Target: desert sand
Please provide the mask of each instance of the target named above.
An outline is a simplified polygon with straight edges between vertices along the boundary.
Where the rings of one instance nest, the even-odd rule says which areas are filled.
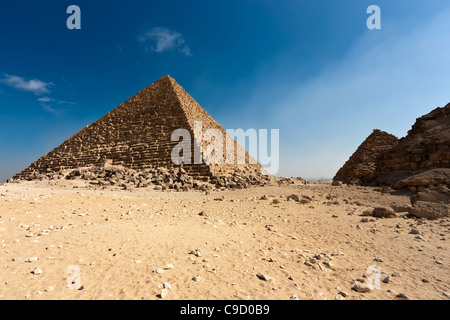
[[[295,299],[333,300],[388,299],[449,299],[450,283],[448,238],[450,229],[450,218],[427,220],[410,217],[402,209],[410,204],[409,194],[368,187],[321,184],[306,184],[295,179],[295,184],[276,184],[239,190],[173,192],[146,188],[127,191],[112,187],[105,189],[93,187],[82,181],[38,181],[14,183],[0,185],[0,299],[134,299],[165,300],[236,299],[240,300]],[[368,266],[378,266],[380,285],[369,292],[360,293],[352,289],[355,281],[368,282],[373,273],[367,273]],[[397,216],[393,218],[362,217],[363,211],[380,206],[396,207]],[[297,195],[302,202],[287,198],[293,194]],[[73,280],[79,269],[79,282]]]

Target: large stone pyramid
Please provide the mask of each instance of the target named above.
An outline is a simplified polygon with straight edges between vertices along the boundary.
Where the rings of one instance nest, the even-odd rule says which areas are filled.
[[[38,173],[60,172],[63,170],[102,165],[107,160],[113,164],[136,170],[161,167],[170,168],[178,167],[173,162],[171,156],[172,149],[180,142],[171,140],[172,133],[177,129],[187,129],[192,137],[192,159],[191,164],[183,164],[183,168],[190,176],[200,179],[230,173],[236,170],[261,170],[261,166],[244,150],[246,160],[245,164],[209,164],[204,163],[194,164],[194,148],[198,146],[194,138],[194,127],[196,121],[202,121],[202,133],[209,129],[218,129],[223,135],[225,144],[226,131],[169,75],[158,80],[135,95],[92,124],[82,129],[52,151],[42,157],[15,177],[19,179]],[[243,148],[236,141],[231,138],[234,144],[234,152]],[[251,158],[254,164],[248,164]],[[207,143],[203,143],[202,148],[206,147]],[[224,144],[224,159],[226,151]]]

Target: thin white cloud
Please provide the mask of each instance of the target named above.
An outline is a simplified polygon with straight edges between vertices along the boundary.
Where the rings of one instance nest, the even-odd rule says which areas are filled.
[[[186,56],[192,56],[192,54],[189,47],[186,43],[181,33],[167,29],[167,28],[156,27],[138,37],[138,42],[144,44],[146,49],[147,50],[159,53],[176,50],[185,55]]]
[[[22,77],[14,75],[4,74],[3,78],[0,78],[0,84],[4,84],[10,87],[21,91],[33,93],[38,96],[37,100],[41,106],[43,110],[59,116],[60,112],[59,108],[55,108],[54,105],[69,105],[65,109],[70,108],[70,105],[75,105],[75,102],[68,101],[55,99],[43,94],[50,94],[50,89],[54,84],[50,82],[46,82],[36,79],[28,80]]]
[[[61,100],[56,103],[60,105],[63,104],[70,105],[74,105],[78,103],[74,102]]]
[[[38,98],[39,103],[40,102],[45,102],[43,103],[47,102],[51,102],[55,100],[48,97],[40,97],[42,98]]]
[[[53,114],[58,115],[60,114],[57,110],[46,104],[42,104],[42,108],[47,111]]]
[[[14,75],[4,74],[4,78],[0,79],[0,83],[3,83],[10,87],[23,91],[33,93],[37,95],[48,93],[50,92],[50,87],[54,84],[50,82],[46,82],[36,79],[26,80],[25,78],[18,76]]]

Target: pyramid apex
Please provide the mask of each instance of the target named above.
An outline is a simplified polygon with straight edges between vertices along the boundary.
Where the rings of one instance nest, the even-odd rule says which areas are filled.
[[[169,75],[167,75],[163,77],[160,79],[165,79],[176,80],[174,78]]]
[[[169,81],[172,85],[176,83],[177,83],[175,79],[169,75],[167,75],[157,80],[155,83],[157,82],[164,81]]]

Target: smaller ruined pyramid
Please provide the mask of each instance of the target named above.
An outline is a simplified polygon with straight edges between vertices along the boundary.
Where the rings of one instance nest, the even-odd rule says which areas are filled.
[[[352,184],[367,185],[372,184],[377,185],[400,186],[399,182],[410,177],[429,171],[441,168],[440,172],[447,172],[450,168],[450,103],[443,107],[439,107],[419,118],[408,132],[407,136],[399,140],[394,136],[382,131],[376,130],[367,138],[338,172],[333,180]],[[429,184],[434,184],[431,180]]]
[[[245,164],[238,164],[237,160],[233,164],[219,163],[208,164],[204,162],[196,164],[193,151],[198,145],[194,138],[194,132],[195,122],[202,121],[202,133],[209,129],[218,129],[224,136],[224,159],[226,154],[225,137],[229,137],[225,130],[170,76],[166,76],[145,88],[92,124],[87,126],[72,136],[59,146],[32,164],[13,178],[25,178],[37,173],[59,172],[68,169],[73,169],[94,166],[99,166],[107,160],[113,164],[136,170],[162,167],[170,169],[179,166],[173,163],[171,155],[172,149],[180,142],[171,140],[173,132],[178,129],[185,129],[192,135],[192,154],[191,164],[183,164],[183,168],[187,173],[195,178],[211,177],[221,174],[225,174],[244,169],[260,171],[262,167],[244,150],[246,160]],[[232,138],[235,153],[243,148]],[[201,147],[203,152],[208,144],[204,142]],[[251,159],[253,164],[249,164]]]
[[[364,184],[370,181],[370,180],[376,172],[378,159],[382,154],[398,144],[399,139],[393,135],[376,129],[366,139],[338,172],[333,179],[333,181],[341,181],[348,184]]]

